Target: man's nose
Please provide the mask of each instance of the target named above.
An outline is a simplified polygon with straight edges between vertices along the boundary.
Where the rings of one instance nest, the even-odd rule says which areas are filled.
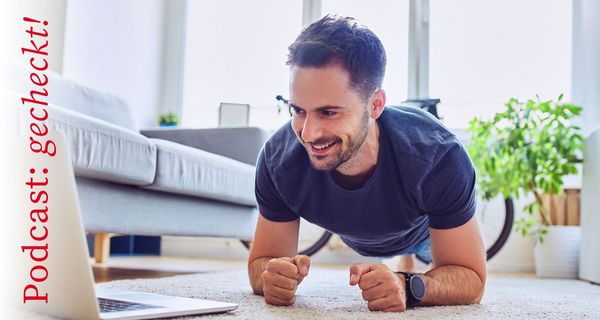
[[[314,142],[321,137],[322,130],[319,120],[311,116],[307,116],[304,121],[302,132],[302,137],[303,141],[308,142]]]

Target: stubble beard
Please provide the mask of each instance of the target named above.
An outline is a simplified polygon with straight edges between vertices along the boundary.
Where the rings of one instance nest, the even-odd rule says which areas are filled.
[[[343,148],[337,152],[329,163],[319,165],[318,161],[309,151],[309,158],[312,165],[316,170],[323,171],[333,171],[343,166],[347,169],[360,161],[359,152],[367,137],[369,128],[369,120],[370,116],[365,107],[361,123],[361,127],[355,139],[351,137],[348,141],[348,145],[344,150]],[[339,144],[342,140],[338,137],[334,137],[333,139],[324,139],[322,140],[333,141],[337,140]]]

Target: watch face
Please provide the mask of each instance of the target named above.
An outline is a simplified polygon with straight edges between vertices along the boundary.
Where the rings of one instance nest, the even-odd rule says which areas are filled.
[[[410,288],[413,295],[416,299],[420,301],[424,298],[425,292],[425,288],[424,281],[418,276],[412,276],[410,279]]]

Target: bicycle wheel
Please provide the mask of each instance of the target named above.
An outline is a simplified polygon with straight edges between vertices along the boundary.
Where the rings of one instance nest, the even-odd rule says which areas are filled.
[[[489,201],[485,201],[480,198],[478,199],[477,208],[475,213],[486,248],[486,257],[488,261],[499,252],[506,242],[512,230],[514,214],[514,206],[511,198],[504,199],[500,196]]]
[[[492,230],[490,235],[488,235],[489,242],[485,242],[491,244],[485,247],[488,249],[486,250],[487,260],[489,260],[497,254],[507,241],[511,233],[514,219],[514,204],[512,198],[505,198],[504,201],[504,217],[501,230],[497,234],[497,229],[498,225],[492,225],[494,226],[489,228]],[[485,240],[486,233],[482,230]]]
[[[326,245],[330,239],[332,235],[330,232],[322,228],[308,222],[303,219],[301,219],[299,234],[298,254],[302,255],[306,255],[310,256],[316,253]],[[251,245],[251,241],[240,240],[245,247],[249,249]]]

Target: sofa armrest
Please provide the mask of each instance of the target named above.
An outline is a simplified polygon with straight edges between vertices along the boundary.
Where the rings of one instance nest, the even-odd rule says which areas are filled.
[[[161,129],[141,130],[141,134],[149,138],[156,138],[170,141],[192,147],[240,161],[248,164],[255,165],[260,150],[270,135],[268,131],[260,128],[252,127],[244,127],[240,128],[219,128],[197,129]]]

